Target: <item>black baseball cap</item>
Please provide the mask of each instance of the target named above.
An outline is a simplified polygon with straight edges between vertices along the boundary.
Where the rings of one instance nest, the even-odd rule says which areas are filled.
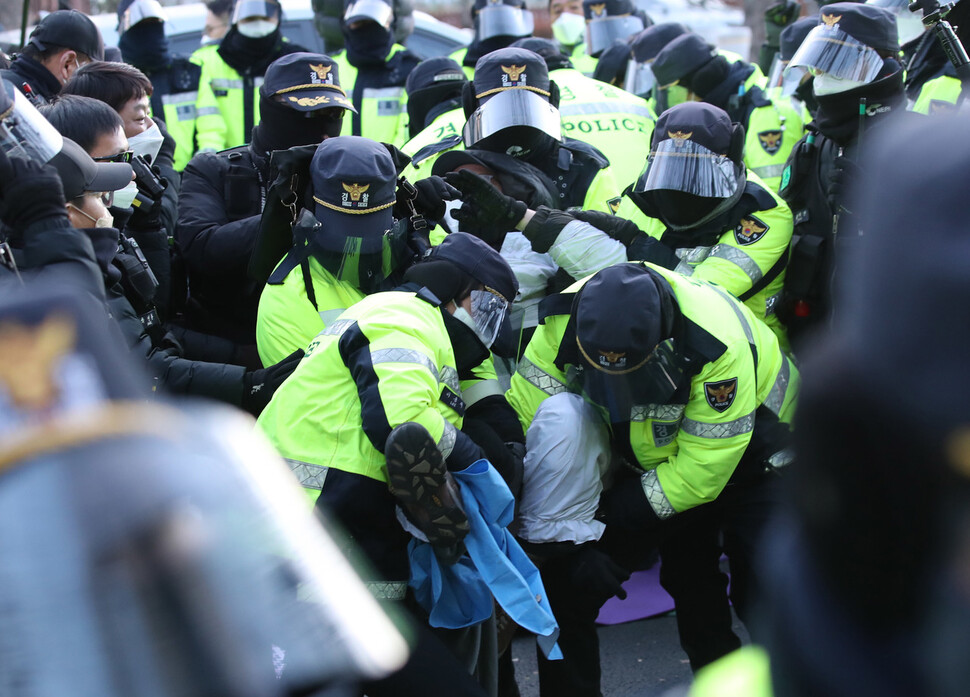
[[[715,47],[698,34],[694,33],[688,33],[677,37],[670,42],[657,54],[652,67],[653,72],[660,87],[668,87],[681,80],[709,62],[718,55]]]
[[[500,294],[509,303],[514,302],[518,289],[518,282],[511,268],[502,255],[480,239],[467,233],[458,232],[447,235],[441,243],[432,249],[426,258],[427,261],[449,261],[472,278]]]
[[[261,96],[267,100],[280,95],[286,106],[299,111],[306,112],[335,107],[347,109],[357,112],[352,102],[340,85],[338,64],[326,55],[306,52],[297,52],[280,57],[267,68],[260,91]]]
[[[563,53],[558,43],[550,39],[541,37],[525,37],[517,40],[511,44],[512,47],[523,48],[534,52],[541,56],[545,61],[549,71],[564,68],[572,68],[573,66],[567,55]]]
[[[76,10],[59,10],[45,16],[32,32],[28,43],[43,51],[51,47],[64,47],[83,54],[94,60],[104,60],[104,43],[98,28],[88,16]]]
[[[550,95],[550,81],[545,60],[539,55],[527,49],[508,47],[491,52],[479,58],[476,64],[473,82],[476,100],[484,100],[500,92],[516,89],[523,89],[539,94],[548,99]]]
[[[648,27],[632,38],[630,43],[634,59],[639,63],[651,61],[659,54],[662,49],[675,39],[682,35],[691,32],[687,26],[678,22],[664,22]]]
[[[338,136],[324,140],[317,148],[310,164],[315,217],[326,226],[330,225],[348,235],[373,240],[376,245],[374,249],[360,249],[365,253],[376,251],[381,247],[383,233],[393,227],[392,207],[396,200],[397,169],[389,151],[383,144],[361,136]]]
[[[105,192],[116,191],[123,188],[132,181],[132,167],[126,163],[110,163],[96,162],[78,145],[68,138],[64,138],[62,148],[49,162],[57,171],[61,179],[65,197],[69,201],[80,196],[85,192]]]
[[[405,90],[409,96],[416,91],[439,87],[445,88],[457,85],[460,93],[460,86],[466,82],[467,78],[461,66],[453,59],[443,56],[439,56],[422,60],[409,74],[405,83]]]
[[[887,9],[872,5],[849,2],[840,2],[827,5],[822,9],[817,26],[835,28],[844,32],[858,41],[878,51],[883,51],[895,54],[899,50],[897,29],[895,15]]]

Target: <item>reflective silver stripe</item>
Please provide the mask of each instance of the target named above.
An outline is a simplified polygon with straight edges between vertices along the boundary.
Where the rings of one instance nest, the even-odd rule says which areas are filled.
[[[346,308],[339,308],[319,312],[319,315],[325,327],[328,327],[335,322],[338,317],[343,313]]]
[[[664,492],[655,469],[645,472],[641,477],[641,485],[648,501],[651,507],[659,519],[663,520],[673,516],[676,512]]]
[[[217,78],[213,78],[210,82],[211,89],[243,89],[243,80],[239,79]]]
[[[197,99],[198,93],[196,92],[182,92],[182,93],[162,95],[162,101],[163,105],[177,105],[185,103],[190,103],[194,105]]]
[[[642,422],[651,419],[658,419],[666,421],[673,421],[678,420],[682,417],[685,410],[685,405],[651,404],[653,405],[634,405],[631,411],[631,421],[638,422]]]
[[[779,164],[774,164],[751,168],[751,170],[761,178],[764,179],[782,176],[786,163],[781,163]]]
[[[461,394],[457,371],[449,366],[445,366],[440,373],[430,358],[416,350],[396,348],[390,348],[371,351],[371,361],[373,366],[382,363],[408,363],[420,365],[427,369],[433,376],[438,383],[443,383],[457,395]]]
[[[517,373],[519,374],[531,384],[548,395],[552,396],[567,391],[566,385],[536,366],[528,359],[524,357],[518,362]]]
[[[742,269],[754,284],[763,277],[763,273],[757,263],[746,253],[740,249],[730,245],[718,244],[711,250],[710,257],[721,258],[732,263]]]
[[[196,117],[219,115],[220,113],[218,107],[213,106],[211,107],[204,107],[196,109]]]
[[[505,394],[497,378],[477,381],[462,391],[461,396],[467,408],[473,404],[489,396]]]
[[[755,345],[754,335],[748,322],[741,310],[737,300],[715,285],[709,286],[714,289],[718,294],[722,296],[734,312],[742,327],[749,344]]]
[[[785,448],[775,453],[768,458],[768,463],[772,468],[777,469],[788,466],[790,464],[795,461],[795,453],[793,449]]]
[[[560,116],[610,114],[618,117],[633,116],[645,117],[653,122],[653,117],[648,106],[614,101],[560,105]]]
[[[437,444],[439,450],[443,459],[447,459],[453,451],[457,437],[457,429],[451,423],[446,421],[444,424],[444,430],[442,435]]]
[[[683,261],[679,261],[677,265],[674,270],[679,273],[686,276],[691,276],[694,270],[691,266]]]
[[[773,413],[779,415],[783,405],[787,392],[790,379],[790,365],[789,360],[782,351],[782,364],[777,375],[774,383],[763,405]]]
[[[351,326],[356,323],[356,320],[348,319],[341,320],[336,320],[331,324],[327,325],[318,335],[331,336],[337,336],[341,335]]]
[[[368,87],[363,89],[363,98],[370,98],[387,99],[391,98],[398,99],[404,94],[404,87],[394,87],[372,88]]]
[[[329,468],[314,464],[285,458],[285,461],[303,488],[321,490],[326,478]]]
[[[752,412],[747,415],[729,422],[719,423],[710,423],[695,421],[686,417],[681,424],[681,430],[687,434],[699,437],[716,439],[733,437],[753,431],[756,413]]]
[[[709,256],[713,247],[695,247],[693,248],[680,248],[675,251],[676,255],[685,263],[693,265],[699,264]]]
[[[368,581],[364,584],[375,599],[386,600],[401,600],[405,598],[408,585],[406,581],[390,582],[378,582]]]

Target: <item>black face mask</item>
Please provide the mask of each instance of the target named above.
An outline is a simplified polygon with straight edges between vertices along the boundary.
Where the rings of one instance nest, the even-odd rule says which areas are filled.
[[[670,226],[680,228],[689,226],[709,216],[723,200],[719,198],[702,197],[684,192],[671,190],[658,190],[642,193],[644,198],[652,202],[658,210],[662,221]]]
[[[137,24],[121,35],[118,45],[125,62],[129,63],[147,74],[157,71],[168,66],[170,62],[168,40],[164,33],[164,26],[162,22],[150,21],[144,21]]]
[[[238,32],[237,26],[232,26],[224,37],[217,51],[227,64],[241,74],[263,75],[270,63],[278,57],[275,48],[282,40],[279,26],[269,35],[257,38],[247,37]]]
[[[489,349],[485,346],[472,329],[459,320],[453,317],[451,313],[441,307],[443,319],[455,356],[457,370],[460,376],[465,375],[488,358],[490,354]]]
[[[306,113],[295,110],[271,100],[261,98],[259,105],[261,122],[254,130],[254,147],[261,152],[268,152],[276,150],[286,150],[292,147],[320,143],[326,137],[334,137],[340,134],[344,109],[326,110],[326,117],[318,117],[307,118]]]
[[[905,106],[905,93],[901,66],[894,59],[888,58],[884,61],[883,75],[874,81],[844,92],[826,95],[816,96],[818,106],[816,122],[822,134],[844,147],[852,142],[858,133],[860,124],[860,100],[866,97],[868,113],[863,120],[868,120],[874,116],[880,118]]]
[[[393,46],[393,35],[375,22],[367,22],[362,26],[352,30],[344,26],[343,30],[348,61],[355,67],[379,66],[384,64]]]
[[[502,153],[537,165],[542,162],[552,154],[559,142],[547,134],[529,126],[512,126],[501,130],[481,140],[472,147],[476,149],[486,150],[495,153]]]

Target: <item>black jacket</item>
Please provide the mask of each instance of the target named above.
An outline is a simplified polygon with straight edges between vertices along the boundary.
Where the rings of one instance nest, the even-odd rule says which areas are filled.
[[[250,144],[215,153],[202,153],[193,158],[183,173],[179,202],[179,214],[176,238],[183,255],[189,278],[190,296],[187,315],[191,327],[244,344],[255,344],[256,310],[262,285],[248,278],[247,268],[257,235],[268,183],[268,158],[258,155]]]
[[[20,91],[29,97],[33,95],[35,107],[50,102],[59,94],[62,85],[58,79],[42,64],[31,58],[19,55],[12,63],[9,69],[0,71],[0,77],[6,79],[16,86]],[[29,92],[25,89],[24,84],[29,85]]]

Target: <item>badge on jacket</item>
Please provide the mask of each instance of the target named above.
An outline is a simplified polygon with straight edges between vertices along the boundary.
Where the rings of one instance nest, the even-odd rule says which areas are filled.
[[[780,130],[769,130],[758,133],[759,142],[767,154],[774,155],[780,150],[784,133]]]
[[[761,239],[770,228],[769,226],[754,216],[741,218],[735,229],[735,238],[738,244],[742,246],[750,245]]]
[[[726,411],[733,403],[737,394],[738,380],[736,377],[731,379],[714,382],[704,382],[705,394],[708,404],[716,411],[722,413]]]

